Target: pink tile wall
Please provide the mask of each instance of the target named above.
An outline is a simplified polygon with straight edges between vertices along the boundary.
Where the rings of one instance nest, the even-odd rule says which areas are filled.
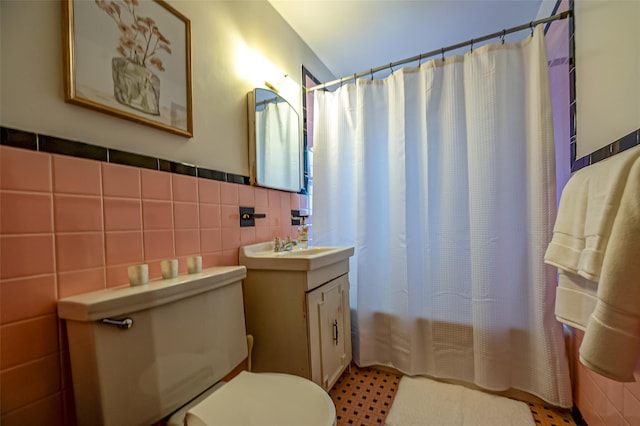
[[[572,329],[572,354],[573,384],[574,402],[578,407],[583,417],[589,426],[640,426],[640,359],[637,365],[634,375],[636,381],[631,383],[622,383],[610,380],[588,369],[581,364],[578,357],[578,352],[584,333],[579,330]]]
[[[128,285],[127,268],[130,264],[149,263],[151,279],[160,279],[160,260],[178,257],[180,274],[187,274],[186,257],[196,254],[202,255],[204,267],[237,264],[239,246],[269,240],[276,236],[296,236],[296,228],[290,225],[290,210],[307,204],[306,196],[180,175],[2,146],[0,150],[0,335],[0,412],[2,425],[74,425],[75,421],[69,360],[64,323],[56,317],[56,303],[59,298],[109,287]],[[256,228],[239,228],[239,205],[256,208],[256,213],[267,213],[266,219],[256,219]]]

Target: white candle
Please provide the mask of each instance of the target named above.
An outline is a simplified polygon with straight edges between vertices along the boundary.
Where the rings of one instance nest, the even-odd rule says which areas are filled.
[[[161,267],[161,272],[163,279],[168,279],[177,277],[179,272],[178,267],[178,259],[168,259],[160,261]]]
[[[140,285],[147,284],[149,280],[148,268],[148,264],[142,264],[138,265],[133,265],[128,267],[128,271],[129,281],[131,286],[136,286]]]
[[[188,273],[191,274],[202,272],[202,257],[200,256],[192,256],[187,258],[187,261]]]

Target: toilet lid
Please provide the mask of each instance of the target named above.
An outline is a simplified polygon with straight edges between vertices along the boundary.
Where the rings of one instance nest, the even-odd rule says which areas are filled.
[[[187,412],[185,424],[191,426],[220,425],[230,426],[237,425],[247,426],[251,425],[270,426],[327,426],[335,424],[335,407],[329,396],[320,386],[309,380],[288,374],[266,373],[252,373],[244,371]]]

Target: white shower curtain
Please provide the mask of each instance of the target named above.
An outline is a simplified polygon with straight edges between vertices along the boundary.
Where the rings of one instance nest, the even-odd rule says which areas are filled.
[[[299,186],[299,172],[298,167],[300,159],[299,146],[290,141],[300,140],[298,135],[299,129],[298,117],[289,104],[283,101],[279,102],[274,101],[266,104],[264,109],[255,111],[256,151],[257,163],[261,165],[256,171],[258,182],[267,183],[274,188],[290,188]]]
[[[424,374],[469,382],[490,390],[520,389],[561,407],[571,407],[570,383],[561,325],[554,319],[555,271],[542,262],[551,233],[555,212],[553,133],[544,37],[541,26],[522,42],[486,45],[462,56],[431,60],[418,68],[401,68],[384,80],[362,79],[331,92],[315,92],[313,225],[314,244],[348,244],[356,247],[350,273],[354,358],[359,365],[389,365],[411,375]]]

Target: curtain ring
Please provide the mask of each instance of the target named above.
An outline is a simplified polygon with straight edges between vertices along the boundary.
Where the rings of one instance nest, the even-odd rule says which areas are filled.
[[[391,74],[395,73],[394,72],[394,70],[392,66],[392,62],[391,64],[390,62],[389,67],[391,70]]]
[[[353,80],[354,78],[354,83],[357,83],[357,73],[354,73]]]
[[[444,58],[445,50],[443,47],[441,50],[441,58],[444,63],[445,60],[445,56]]]
[[[501,36],[501,41],[504,46],[505,40],[506,30],[504,28]]]
[[[370,70],[371,80],[372,81],[374,80],[372,67]]]
[[[474,53],[473,52],[474,39],[471,39],[471,46],[470,53]]]
[[[419,55],[418,67],[422,66],[421,65],[422,54]]]
[[[531,35],[533,38],[534,32],[533,21],[531,21],[530,24]]]

